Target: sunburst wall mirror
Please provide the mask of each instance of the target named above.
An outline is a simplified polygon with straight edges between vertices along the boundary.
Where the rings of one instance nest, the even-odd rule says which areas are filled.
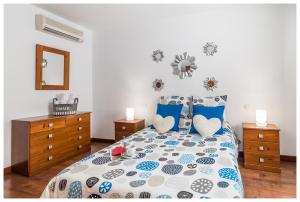
[[[173,68],[173,74],[179,76],[180,79],[183,79],[187,77],[192,77],[192,72],[198,68],[195,63],[195,57],[191,56],[188,55],[187,52],[185,52],[181,55],[176,55],[175,58],[174,62],[170,63]]]
[[[217,50],[218,46],[213,42],[207,42],[203,47],[203,51],[206,55],[207,56],[213,56],[216,52],[217,54]]]
[[[162,90],[164,86],[164,81],[163,83],[162,79],[155,79],[153,82],[152,88],[153,87],[155,91],[161,91]]]
[[[209,78],[211,77],[207,77],[206,80],[203,81],[203,87],[206,88],[207,91],[213,91],[216,87],[217,89],[217,85],[218,81],[213,77]]]
[[[163,52],[162,51],[158,49],[158,50],[153,51],[152,57],[155,62],[159,62],[162,61],[163,57],[164,58]]]

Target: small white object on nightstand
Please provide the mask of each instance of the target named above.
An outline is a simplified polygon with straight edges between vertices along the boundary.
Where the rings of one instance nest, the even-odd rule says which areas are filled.
[[[267,114],[266,110],[256,110],[256,125],[259,126],[265,127],[267,124]]]
[[[127,121],[131,121],[134,120],[134,108],[126,108],[126,119]]]

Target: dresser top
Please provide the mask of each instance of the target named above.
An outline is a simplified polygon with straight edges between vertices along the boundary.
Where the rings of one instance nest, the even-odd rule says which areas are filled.
[[[268,125],[264,127],[262,126],[258,126],[254,123],[243,123],[242,126],[244,129],[252,129],[267,130],[279,130],[277,131],[281,130],[274,124],[266,124]]]
[[[77,113],[72,115],[58,116],[50,115],[40,116],[32,117],[24,118],[13,120],[14,121],[21,121],[28,122],[39,121],[52,119],[63,118],[73,116],[89,113],[92,113],[90,112],[77,112]]]

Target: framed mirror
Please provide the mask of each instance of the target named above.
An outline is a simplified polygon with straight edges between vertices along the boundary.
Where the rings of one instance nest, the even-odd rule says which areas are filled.
[[[36,47],[36,90],[69,90],[69,70],[70,52],[57,49],[37,44]]]

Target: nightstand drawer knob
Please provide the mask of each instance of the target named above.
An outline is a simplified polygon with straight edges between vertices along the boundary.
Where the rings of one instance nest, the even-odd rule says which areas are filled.
[[[80,145],[79,144],[78,149],[81,149],[82,147],[82,145]]]
[[[82,138],[82,136],[79,136],[78,139],[81,140]]]
[[[54,124],[53,123],[49,123],[48,125],[49,127],[53,127]]]
[[[49,156],[48,159],[50,161],[54,158],[51,156]]]
[[[122,130],[126,130],[126,126],[122,126]]]
[[[78,127],[78,129],[80,132],[83,128],[82,127]]]
[[[262,151],[264,150],[264,147],[263,146],[259,146],[259,150]]]
[[[49,145],[48,148],[50,150],[54,147],[51,145]]]
[[[265,162],[264,158],[261,158],[260,156],[259,161],[260,163],[264,163]]]
[[[78,121],[82,121],[82,118],[80,117],[79,116]]]
[[[48,137],[49,139],[53,138],[53,134],[49,134]]]
[[[264,137],[262,133],[259,133],[258,136],[259,139],[263,139],[263,137]]]

